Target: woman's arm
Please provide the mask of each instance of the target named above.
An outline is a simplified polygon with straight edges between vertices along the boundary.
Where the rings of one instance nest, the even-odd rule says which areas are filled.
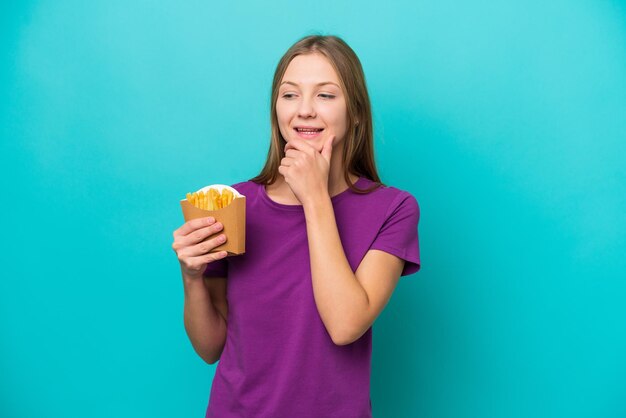
[[[219,360],[226,340],[226,278],[212,278],[205,283],[203,276],[207,264],[222,259],[226,256],[226,252],[210,252],[215,248],[225,242],[226,238],[223,234],[217,235],[223,229],[223,225],[211,217],[192,219],[173,232],[174,241],[171,247],[176,253],[180,263],[184,289],[184,323],[187,334],[195,350],[207,363],[212,364]]]
[[[360,338],[373,323],[390,298],[403,269],[404,261],[396,256],[377,250],[369,250],[354,274],[345,255],[338,231],[331,199],[327,189],[330,165],[335,137],[330,135],[320,152],[305,141],[298,138],[291,138],[285,147],[285,155],[278,170],[303,206],[306,220],[314,298],[322,320],[334,343],[340,345],[348,344]]]
[[[208,364],[213,364],[219,360],[225,344],[227,327],[226,323],[227,311],[225,278],[212,278],[205,281],[201,278],[183,276],[184,290],[184,323],[186,332],[197,354]]]
[[[334,343],[338,345],[344,345],[353,342],[362,336],[373,323],[389,300],[398,281],[404,265],[404,260],[385,252],[377,250],[369,250],[354,274],[351,269],[342,246],[330,197],[327,195],[323,198],[309,199],[303,203],[306,220],[314,296],[316,304],[322,320]]]

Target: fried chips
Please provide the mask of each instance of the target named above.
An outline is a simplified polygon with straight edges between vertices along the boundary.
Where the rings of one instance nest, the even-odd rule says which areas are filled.
[[[225,187],[220,194],[219,190],[210,187],[206,192],[202,191],[186,194],[187,201],[199,209],[208,210],[215,210],[224,208],[230,204],[234,198],[234,193]]]

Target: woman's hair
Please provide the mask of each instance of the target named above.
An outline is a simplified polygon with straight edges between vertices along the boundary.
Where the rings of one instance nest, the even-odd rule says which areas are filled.
[[[383,185],[379,178],[375,164],[373,145],[373,132],[371,108],[364,75],[361,64],[356,54],[341,38],[334,36],[311,35],[301,39],[288,49],[278,63],[273,79],[271,95],[271,140],[266,162],[260,174],[250,180],[259,184],[271,184],[276,181],[281,160],[284,156],[284,149],[286,142],[282,136],[279,129],[276,111],[276,104],[281,80],[289,64],[296,56],[317,53],[323,54],[329,61],[339,76],[341,87],[346,98],[348,121],[348,127],[344,144],[342,159],[344,170],[344,178],[350,189],[357,193],[367,193]],[[350,181],[349,173],[365,177],[376,183],[372,188],[366,190],[358,189]]]

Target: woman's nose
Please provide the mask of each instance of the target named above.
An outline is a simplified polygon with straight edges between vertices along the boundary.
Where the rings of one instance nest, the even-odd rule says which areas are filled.
[[[315,110],[313,104],[311,100],[306,98],[303,98],[300,102],[298,110],[299,116],[304,117],[314,117],[315,115]]]

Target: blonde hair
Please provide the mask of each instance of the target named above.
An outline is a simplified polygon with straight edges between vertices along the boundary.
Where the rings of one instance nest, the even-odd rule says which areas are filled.
[[[367,193],[383,185],[378,175],[375,163],[373,144],[373,126],[370,101],[361,64],[355,52],[340,38],[336,36],[310,35],[303,38],[290,47],[280,60],[275,71],[272,85],[271,98],[271,141],[265,164],[259,175],[249,180],[261,184],[273,184],[279,175],[278,168],[284,155],[285,140],[282,136],[279,129],[276,111],[276,104],[281,80],[289,64],[296,56],[314,53],[321,53],[329,60],[339,77],[341,86],[345,96],[348,116],[348,128],[342,155],[342,163],[345,181],[354,192],[361,193]],[[366,190],[358,189],[351,182],[349,174],[366,177],[377,184]]]

